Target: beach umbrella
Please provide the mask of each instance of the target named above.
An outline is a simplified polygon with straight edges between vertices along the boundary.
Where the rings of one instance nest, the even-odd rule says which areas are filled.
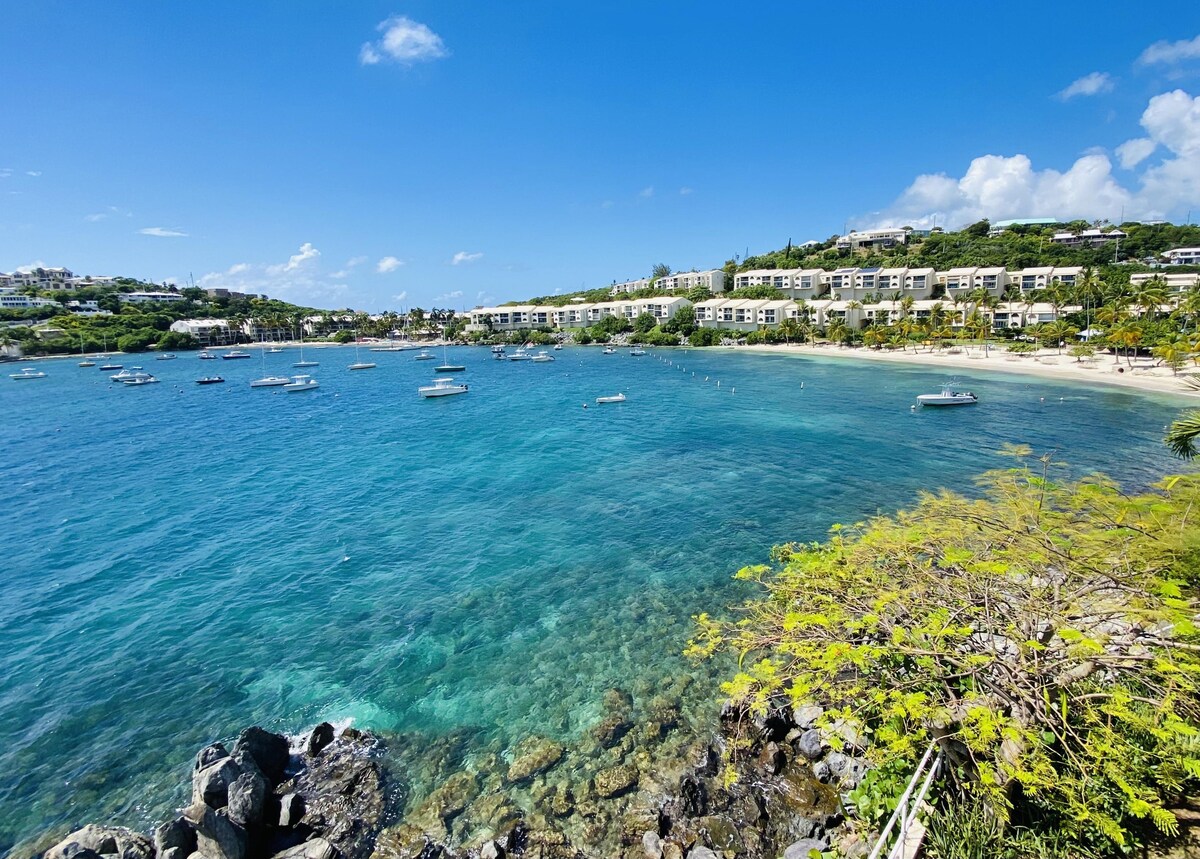
[[[1076,336],[1084,340],[1103,335],[1105,331],[1089,328],[1079,332]]]

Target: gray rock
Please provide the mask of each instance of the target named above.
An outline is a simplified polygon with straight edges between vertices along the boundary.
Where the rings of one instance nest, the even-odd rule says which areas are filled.
[[[256,772],[242,772],[228,788],[228,811],[230,819],[243,826],[258,825],[263,821],[267,788],[264,778]]]
[[[218,742],[210,745],[200,750],[196,757],[193,770],[197,772],[205,768],[219,760],[230,756],[228,751],[224,745]]]
[[[638,781],[638,770],[631,765],[619,765],[614,767],[603,769],[597,772],[593,780],[596,793],[603,798],[610,798],[622,795],[637,785]]]
[[[687,859],[722,859],[714,851],[706,847],[699,845],[695,845],[687,854]]]
[[[196,851],[196,832],[190,823],[181,816],[173,820],[163,823],[156,828],[154,836],[154,843],[155,851],[160,855],[171,849],[178,849],[184,858]]]
[[[309,756],[319,755],[324,749],[332,743],[335,737],[334,727],[329,722],[322,722],[312,730],[305,743],[305,753]]]
[[[828,763],[823,760],[818,760],[812,764],[812,773],[814,778],[823,784],[828,784],[832,778],[832,772]]]
[[[821,737],[820,732],[816,729],[810,728],[803,733],[798,741],[797,748],[798,752],[810,761],[820,759],[824,754],[827,747]]]
[[[828,848],[828,843],[823,840],[810,838],[806,838],[795,842],[786,848],[783,855],[783,859],[809,859],[811,852],[815,850],[818,854]]]
[[[661,859],[663,850],[663,845],[660,837],[657,832],[651,831],[647,831],[643,833],[642,842],[643,850],[647,859]]]
[[[822,707],[815,705],[802,705],[794,708],[793,713],[793,719],[797,727],[802,730],[806,730],[815,726],[816,722],[824,712]]]
[[[867,770],[866,762],[860,758],[848,756],[837,752],[831,752],[825,760],[829,767],[832,776],[844,789],[851,789],[860,783]]]
[[[273,859],[335,859],[337,854],[333,846],[327,841],[318,837],[302,843],[293,847],[274,854]]]
[[[223,808],[228,802],[228,788],[242,772],[241,768],[230,756],[219,759],[193,774],[192,804],[202,803],[214,809]]]
[[[172,847],[158,852],[157,859],[187,859],[191,854],[182,848],[176,847]]]
[[[122,827],[112,827],[90,824],[69,835],[62,841],[45,851],[44,855],[45,859],[91,859],[90,854],[116,855],[122,859],[154,859],[154,845],[149,838]]]
[[[241,732],[234,747],[233,753],[243,752],[252,758],[266,778],[274,785],[284,778],[290,757],[289,741],[283,736],[269,732],[259,727],[250,727]]]
[[[845,720],[837,720],[830,727],[830,732],[833,737],[840,739],[843,744],[842,752],[860,753],[866,750],[865,742],[861,732],[854,724]]]
[[[198,851],[210,859],[244,859],[247,843],[246,832],[242,827],[230,820],[224,810],[219,811],[201,803],[196,803],[185,810],[184,816],[196,829]]]
[[[280,798],[280,813],[278,823],[279,827],[284,828],[294,827],[303,819],[305,808],[303,797],[296,793],[287,793]]]

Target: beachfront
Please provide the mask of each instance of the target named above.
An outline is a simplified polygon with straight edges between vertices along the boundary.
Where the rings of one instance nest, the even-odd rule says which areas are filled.
[[[1186,379],[1198,377],[1196,368],[1187,368],[1176,374],[1168,367],[1155,365],[1144,360],[1133,360],[1131,367],[1124,359],[1102,354],[1082,361],[1052,349],[1018,355],[994,346],[974,346],[935,350],[926,348],[903,350],[876,350],[864,347],[846,347],[829,344],[811,345],[807,344],[732,346],[739,351],[775,354],[787,354],[917,365],[938,366],[964,373],[982,371],[1027,375],[1062,381],[1111,385],[1147,392],[1165,393],[1200,398],[1200,391],[1189,386]]]

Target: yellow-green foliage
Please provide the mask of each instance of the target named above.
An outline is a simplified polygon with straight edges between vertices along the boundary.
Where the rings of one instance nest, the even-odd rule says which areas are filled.
[[[936,737],[951,764],[951,786],[1002,822],[1018,807],[1022,817],[1066,830],[1090,844],[1127,846],[1132,825],[1142,819],[1171,834],[1176,822],[1164,806],[1187,778],[1200,776],[1200,707],[1197,700],[1200,654],[1193,586],[1198,578],[1194,521],[1200,514],[1200,476],[1170,477],[1145,494],[1130,497],[1103,476],[1056,484],[1044,460],[1035,472],[1023,467],[984,475],[980,500],[946,492],[924,495],[913,510],[849,527],[835,527],[824,544],[776,546],[773,566],[747,567],[737,577],[760,583],[766,595],[747,603],[739,621],[724,622],[702,615],[688,653],[701,658],[727,647],[738,653],[740,670],[723,691],[758,713],[785,697],[795,704],[816,701],[827,707],[821,724],[837,745],[835,727],[860,729],[870,743],[868,755],[878,767],[910,766]],[[1007,452],[1022,459],[1029,450],[1013,447]]]

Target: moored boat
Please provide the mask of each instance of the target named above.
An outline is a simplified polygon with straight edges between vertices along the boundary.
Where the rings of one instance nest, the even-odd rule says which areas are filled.
[[[434,360],[436,356],[429,353],[428,349],[422,349],[418,355],[414,356],[414,360],[422,361],[425,360]]]
[[[126,387],[142,386],[152,384],[157,384],[160,380],[149,374],[142,374],[138,377],[122,379],[122,385]]]
[[[123,383],[148,378],[152,378],[151,374],[144,372],[140,366],[133,366],[127,370],[123,369],[119,372],[110,377],[110,380]]]
[[[220,384],[226,382],[221,376],[214,376],[212,377],[205,377],[196,380],[196,384],[202,385]]]
[[[647,354],[646,351],[639,346],[635,346],[631,348],[629,354],[632,356],[643,356]]]
[[[319,387],[319,383],[314,379],[307,375],[295,375],[292,381],[282,386],[283,390],[289,392],[297,392],[313,390]]]
[[[172,353],[167,353],[162,355],[156,356],[156,360],[163,361],[172,360],[176,360],[177,356]]]
[[[47,374],[43,371],[38,370],[32,367],[25,367],[20,373],[10,374],[10,378],[14,380],[21,380],[46,378]]]
[[[198,358],[202,360],[216,360],[218,356],[213,355],[206,350],[202,350],[198,355]]]
[[[618,403],[625,402],[627,397],[622,393],[616,394],[618,395],[597,397],[595,401],[597,404],[612,403]]]
[[[978,402],[977,396],[971,392],[954,390],[953,383],[948,383],[942,387],[941,393],[935,394],[923,394],[917,396],[917,402],[923,406],[950,406],[974,404]]]
[[[252,380],[249,384],[250,387],[280,387],[289,384],[291,381],[290,377],[284,376],[265,376],[256,380]]]
[[[549,355],[544,349],[532,357],[531,361],[540,363],[551,362],[555,360],[554,356]]]
[[[239,350],[232,350],[222,355],[222,359],[228,360],[235,359],[247,359],[252,357],[250,353]]]
[[[468,384],[455,384],[452,377],[433,379],[433,385],[418,387],[418,395],[423,398],[435,398],[467,393],[468,389]]]

